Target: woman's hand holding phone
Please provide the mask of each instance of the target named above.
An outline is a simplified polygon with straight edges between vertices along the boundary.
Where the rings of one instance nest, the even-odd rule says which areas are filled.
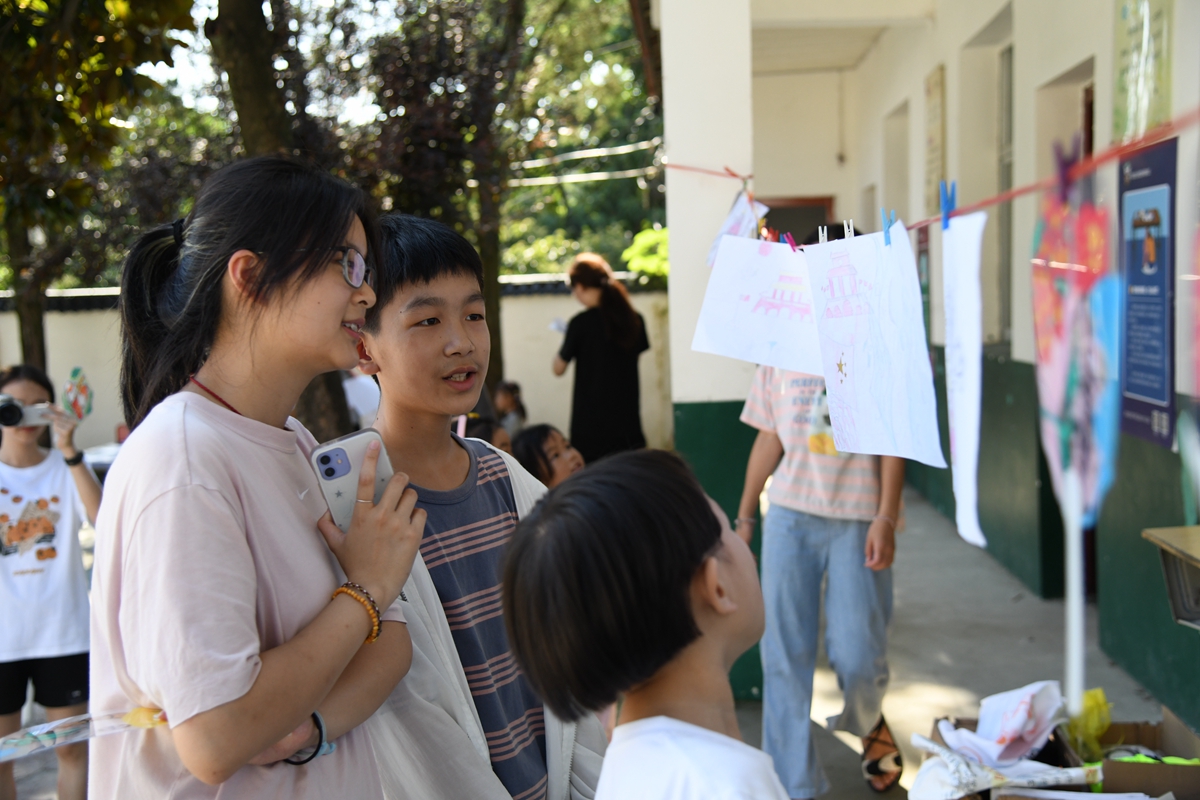
[[[376,469],[381,450],[378,441],[368,444],[358,482],[353,516],[348,533],[339,529],[328,512],[318,522],[318,527],[348,578],[366,588],[381,609],[391,605],[398,596],[409,575],[424,531],[426,511],[416,508],[418,497],[416,491],[408,487],[408,477],[400,473],[395,474],[388,483],[378,504],[374,503]]]

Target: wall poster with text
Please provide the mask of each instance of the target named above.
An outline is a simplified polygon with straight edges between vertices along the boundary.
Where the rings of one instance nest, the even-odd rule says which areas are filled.
[[[1120,163],[1120,263],[1125,305],[1122,351],[1121,387],[1122,393],[1121,428],[1125,432],[1170,448],[1174,440],[1175,402],[1175,337],[1174,256],[1177,140],[1173,139],[1140,151]]]

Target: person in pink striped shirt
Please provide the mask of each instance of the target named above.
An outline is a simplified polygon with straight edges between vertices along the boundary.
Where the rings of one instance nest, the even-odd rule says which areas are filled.
[[[863,774],[872,790],[885,791],[899,782],[900,756],[880,709],[889,678],[886,654],[887,629],[892,611],[892,563],[904,468],[903,458],[838,453],[834,445],[823,378],[760,365],[740,420],[759,430],[749,460],[735,529],[748,543],[753,534],[760,494],[770,476],[769,509],[763,523],[762,580],[767,622],[761,646],[764,675],[763,749],[771,756],[791,798],[814,798],[830,789],[809,734],[812,687],[818,648],[822,581],[825,577],[826,649],[845,696],[845,707],[833,726],[863,738]]]

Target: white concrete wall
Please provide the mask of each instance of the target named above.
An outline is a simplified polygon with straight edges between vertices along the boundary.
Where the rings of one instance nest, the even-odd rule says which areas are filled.
[[[46,312],[46,340],[48,373],[56,388],[56,399],[61,400],[61,390],[74,366],[82,367],[96,395],[92,414],[79,425],[76,434],[76,444],[83,447],[114,441],[116,428],[123,420],[119,397],[120,345],[120,325],[117,311]],[[21,362],[21,355],[16,314],[12,312],[0,313],[0,364],[7,366]]]
[[[693,0],[662,0],[661,8],[665,146],[668,163],[720,170],[727,166],[743,175],[754,170],[749,0],[715,0],[704,4]],[[755,367],[746,363],[692,351],[690,346],[708,278],[707,252],[740,186],[734,180],[675,169],[666,169],[667,217],[672,272],[670,285],[671,383],[674,403],[744,399]]]
[[[845,73],[846,163],[837,171],[828,166],[837,105],[828,96],[827,85],[837,85],[817,73],[755,79],[755,172],[760,185],[766,180],[774,197],[835,193],[840,217],[856,209],[865,187],[878,186],[888,196],[883,154],[885,118],[907,100],[910,155],[907,223],[924,216],[925,76],[939,64],[946,65],[946,139],[948,179],[961,180],[959,205],[987,196],[996,160],[994,148],[980,148],[978,99],[971,85],[981,79],[968,45],[1010,4],[1005,0],[936,0],[930,16],[920,17],[918,1],[893,5],[895,21],[855,69]],[[1094,147],[1098,152],[1111,145],[1114,26],[1112,3],[1093,0],[1012,0],[1014,186],[1037,180],[1047,158],[1038,144],[1038,90],[1091,58],[1094,84]],[[1030,270],[1028,261],[1039,199],[1029,195],[1013,203],[1012,347],[1014,359],[1032,363],[1034,354]],[[1175,116],[1200,105],[1200,48],[1188,46],[1200,37],[1200,1],[1177,0],[1172,41],[1171,105]],[[873,1],[845,8],[805,1],[754,0],[755,26],[849,24],[858,15],[871,24],[883,24],[889,10]],[[1176,264],[1179,272],[1192,272],[1192,249],[1198,221],[1198,156],[1200,133],[1194,128],[1181,134],[1178,155]],[[1188,283],[1177,284],[1177,388],[1194,392],[1192,369],[1192,289]],[[941,299],[941,227],[931,226],[931,335],[935,343],[944,343],[944,316]],[[1116,172],[1111,166],[1098,173],[1097,199],[1110,207],[1116,237]],[[791,92],[791,109],[781,108],[780,92]],[[995,228],[995,209],[990,209],[989,229]],[[989,330],[996,330],[997,319],[988,318]],[[1042,128],[1054,123],[1043,118]]]
[[[501,315],[507,377],[521,384],[531,422],[548,422],[565,431],[569,430],[573,371],[555,379],[549,366],[561,343],[561,336],[548,328],[555,318],[568,319],[582,309],[570,295],[510,295],[502,298]],[[47,312],[46,321],[48,368],[56,387],[62,387],[74,366],[82,366],[96,394],[93,414],[77,430],[77,443],[83,447],[114,441],[116,428],[123,421],[119,396],[120,323],[116,310],[77,312]],[[634,306],[645,317],[651,348],[639,361],[643,428],[651,447],[670,447],[673,440],[670,379],[669,332],[666,292],[632,294]],[[19,339],[15,313],[0,313],[0,365],[11,365],[20,361]]]
[[[501,320],[506,378],[520,384],[530,423],[550,423],[565,432],[569,432],[574,363],[562,377],[554,377],[550,366],[563,338],[548,327],[556,319],[568,320],[583,309],[570,295],[515,295],[502,298]],[[649,447],[669,448],[673,441],[673,420],[670,378],[671,346],[669,332],[667,295],[661,292],[632,294],[633,305],[645,318],[651,349],[642,355],[639,362],[642,425]]]
[[[753,127],[755,191],[760,197],[834,196],[834,219],[856,216],[860,192],[854,181],[854,157],[848,145],[851,139],[844,120],[839,134],[839,87],[843,80],[836,71],[755,77],[753,81]],[[839,152],[845,156],[845,163],[839,162]],[[846,108],[845,116],[849,116],[852,109]]]

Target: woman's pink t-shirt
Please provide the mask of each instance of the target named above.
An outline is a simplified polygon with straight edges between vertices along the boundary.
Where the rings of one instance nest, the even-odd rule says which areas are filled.
[[[382,798],[380,782],[367,731],[357,728],[337,740],[337,750],[304,766],[245,766],[220,786],[207,786],[187,772],[175,750],[169,728],[246,694],[260,671],[260,653],[286,643],[315,618],[343,578],[315,523],[327,508],[308,457],[316,441],[295,419],[283,430],[238,415],[192,393],[182,392],[162,401],[126,441],[107,479],[98,524],[92,594],[91,713],[121,712],[140,706],[164,709],[170,726],[115,734],[91,740],[89,794],[92,798]],[[404,619],[395,605],[384,618]]]

